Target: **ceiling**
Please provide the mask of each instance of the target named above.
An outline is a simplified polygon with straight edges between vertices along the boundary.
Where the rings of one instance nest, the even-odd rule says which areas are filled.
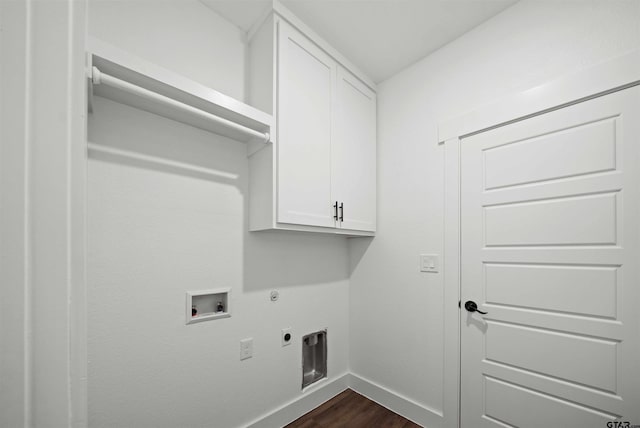
[[[517,0],[281,0],[281,2],[310,27],[377,83],[388,78],[514,4]],[[262,15],[271,2],[267,0],[200,0],[207,6],[246,32]]]

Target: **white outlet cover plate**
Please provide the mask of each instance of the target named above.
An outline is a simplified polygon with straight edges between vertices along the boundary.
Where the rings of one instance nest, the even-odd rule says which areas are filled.
[[[253,339],[251,338],[247,338],[240,341],[240,360],[246,360],[244,359],[252,358],[253,354]]]
[[[420,271],[422,272],[437,273],[439,270],[439,255],[435,254],[420,254]]]
[[[286,346],[290,345],[293,341],[293,336],[291,330],[291,328],[285,328],[281,330],[281,335],[282,345],[283,347]],[[289,340],[287,341],[285,340],[285,336],[286,334],[290,334],[291,336]]]

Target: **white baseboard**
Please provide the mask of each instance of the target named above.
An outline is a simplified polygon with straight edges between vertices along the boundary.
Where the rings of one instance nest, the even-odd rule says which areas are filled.
[[[441,428],[444,422],[442,413],[432,410],[371,381],[354,374],[347,373],[331,381],[318,385],[312,390],[305,392],[303,396],[288,403],[247,425],[247,428],[281,428],[312,410],[349,388],[394,412],[426,428]]]
[[[280,428],[295,420],[329,400],[345,390],[349,388],[350,375],[346,373],[331,381],[323,382],[316,386],[312,387],[301,397],[290,402],[249,424],[246,428]]]
[[[442,413],[426,407],[408,398],[402,396],[382,386],[354,374],[349,374],[349,387],[356,392],[364,396],[394,412],[426,428],[439,428],[444,425],[444,421]]]

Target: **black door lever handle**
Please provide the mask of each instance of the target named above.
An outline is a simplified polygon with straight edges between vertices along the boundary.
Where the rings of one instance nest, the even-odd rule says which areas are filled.
[[[470,312],[477,312],[484,315],[485,314],[489,313],[488,312],[480,311],[477,306],[477,305],[474,301],[468,300],[470,301],[465,302],[465,309]]]

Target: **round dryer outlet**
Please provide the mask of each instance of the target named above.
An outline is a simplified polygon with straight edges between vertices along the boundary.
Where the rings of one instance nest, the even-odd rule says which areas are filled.
[[[291,332],[291,328],[286,328],[281,330],[282,345],[283,347],[291,344],[293,340],[293,337]]]

